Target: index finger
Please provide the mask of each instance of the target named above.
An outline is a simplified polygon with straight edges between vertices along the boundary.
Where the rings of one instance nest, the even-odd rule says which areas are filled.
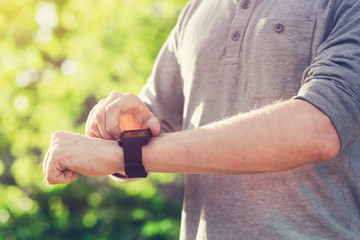
[[[122,97],[117,99],[107,106],[106,112],[107,110],[106,126],[108,131],[116,140],[120,135],[121,131],[133,129],[138,129],[145,128],[147,123],[150,119],[155,117],[150,110],[146,106],[136,95],[131,94],[127,93]]]

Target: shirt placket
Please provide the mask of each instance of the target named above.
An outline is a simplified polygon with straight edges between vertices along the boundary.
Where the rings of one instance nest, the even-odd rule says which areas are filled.
[[[228,38],[225,59],[225,64],[234,64],[238,62],[239,53],[241,48],[245,33],[246,33],[247,27],[256,5],[257,0],[239,0],[237,6],[236,13],[232,22]]]

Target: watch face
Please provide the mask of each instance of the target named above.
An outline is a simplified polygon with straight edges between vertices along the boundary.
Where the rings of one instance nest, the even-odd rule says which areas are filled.
[[[148,133],[148,129],[142,129],[140,130],[134,130],[126,131],[122,132],[120,137],[123,138],[127,138],[142,137],[146,137]]]
[[[150,139],[152,135],[150,129],[142,129],[138,130],[134,130],[124,131],[121,133],[119,140],[118,138],[118,143],[121,147],[126,142],[140,142],[142,146],[148,144],[149,140]]]

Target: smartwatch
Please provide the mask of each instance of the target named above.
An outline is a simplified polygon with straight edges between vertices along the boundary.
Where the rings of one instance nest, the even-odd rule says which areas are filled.
[[[118,144],[123,148],[124,158],[124,167],[126,175],[130,178],[146,178],[147,174],[142,163],[142,146],[147,145],[152,135],[150,129],[142,129],[136,130],[123,131],[120,136],[118,140]]]

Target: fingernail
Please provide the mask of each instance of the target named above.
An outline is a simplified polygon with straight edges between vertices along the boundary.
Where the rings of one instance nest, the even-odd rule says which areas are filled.
[[[147,127],[148,125],[148,128],[152,129],[156,128],[156,124],[154,120],[155,119],[150,119],[148,122]]]

